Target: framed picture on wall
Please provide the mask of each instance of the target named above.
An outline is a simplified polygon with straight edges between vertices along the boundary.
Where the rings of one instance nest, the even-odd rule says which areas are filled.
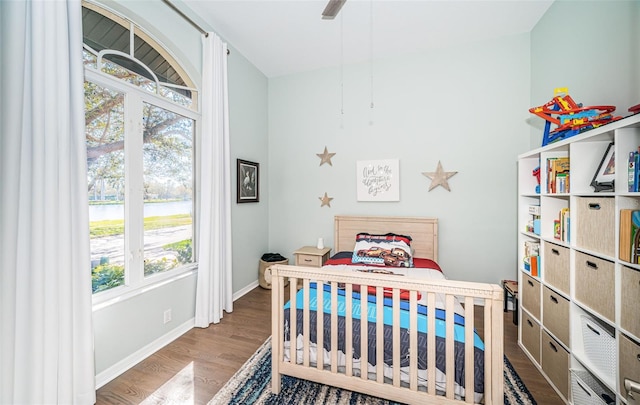
[[[259,163],[252,162],[240,159],[237,159],[237,203],[242,203],[259,202]]]
[[[399,159],[388,159],[384,160],[356,161],[357,171],[356,177],[357,181],[356,189],[357,193],[357,201],[399,201]]]

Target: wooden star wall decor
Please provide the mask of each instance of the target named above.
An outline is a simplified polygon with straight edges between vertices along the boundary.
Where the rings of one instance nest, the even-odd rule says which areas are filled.
[[[440,161],[439,161],[435,172],[423,172],[422,174],[432,180],[429,189],[429,191],[440,185],[448,191],[451,191],[448,183],[448,179],[458,173],[456,172],[445,172],[443,169]]]
[[[325,205],[329,207],[330,209],[330,203],[333,198],[329,197],[328,196],[326,192],[325,192],[323,197],[318,197],[321,201],[321,207],[325,206]]]
[[[328,163],[331,167],[332,165],[331,158],[337,153],[329,153],[327,148],[325,145],[324,152],[320,154],[316,154],[321,160],[320,165],[321,167],[324,163]]]

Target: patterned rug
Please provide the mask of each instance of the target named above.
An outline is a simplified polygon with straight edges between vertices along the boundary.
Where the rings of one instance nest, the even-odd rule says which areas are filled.
[[[255,404],[266,405],[330,404],[359,405],[392,405],[397,403],[366,395],[287,376],[282,376],[282,387],[279,395],[273,395],[271,391],[271,338],[268,338],[265,342],[212,399],[208,405],[232,404],[237,405]],[[536,405],[535,401],[506,357],[504,357],[504,405]]]

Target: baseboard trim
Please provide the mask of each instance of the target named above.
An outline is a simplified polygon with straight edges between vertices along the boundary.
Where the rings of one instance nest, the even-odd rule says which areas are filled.
[[[97,375],[96,376],[96,390],[100,388],[126,371],[176,339],[194,327],[194,317],[140,349],[120,361]]]
[[[233,301],[235,301],[248,293],[259,285],[259,281],[257,280],[256,280],[237,292],[233,294],[233,298],[232,296]]]
[[[128,370],[136,364],[150,356],[185,333],[194,328],[195,324],[195,317],[194,317],[142,348],[100,373],[96,375],[96,389],[100,388]],[[248,293],[259,285],[258,279],[237,292],[233,294],[233,301],[235,301]]]

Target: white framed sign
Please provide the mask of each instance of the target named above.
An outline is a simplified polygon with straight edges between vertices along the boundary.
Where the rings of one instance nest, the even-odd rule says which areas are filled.
[[[357,161],[357,201],[399,201],[399,159],[387,159],[385,160],[377,160]]]

